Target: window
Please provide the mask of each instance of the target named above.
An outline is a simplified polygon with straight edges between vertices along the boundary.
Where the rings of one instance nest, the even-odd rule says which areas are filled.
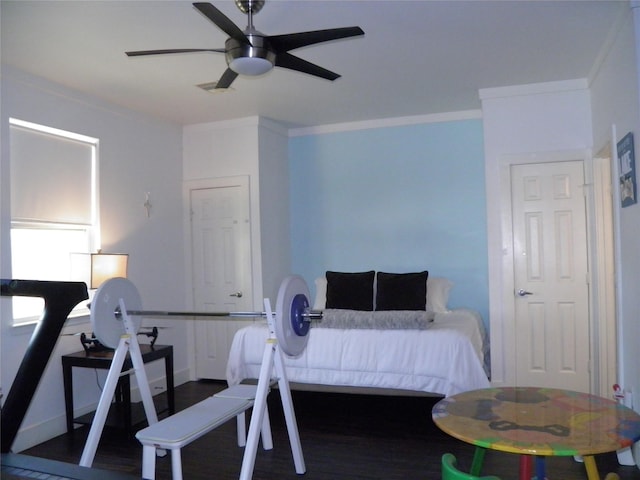
[[[12,276],[16,278],[46,280],[71,280],[71,253],[90,253],[99,247],[99,224],[97,216],[97,139],[10,118],[11,222],[11,244]],[[13,297],[14,324],[29,323],[39,318],[43,305],[42,298]]]

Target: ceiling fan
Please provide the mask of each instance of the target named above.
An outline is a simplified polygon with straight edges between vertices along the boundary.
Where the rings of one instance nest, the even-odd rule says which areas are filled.
[[[271,36],[265,35],[253,27],[253,15],[259,12],[264,5],[265,0],[235,0],[236,6],[248,16],[248,24],[244,32],[219,10],[210,3],[198,2],[192,5],[229,36],[225,43],[225,49],[176,49],[133,51],[125,52],[129,56],[136,56],[181,53],[204,52],[213,52],[224,53],[228,67],[216,84],[216,89],[228,89],[238,75],[256,76],[267,72],[275,66],[289,69],[331,80],[338,79],[340,75],[293,55],[288,51],[310,45],[364,34],[363,30],[356,26]]]

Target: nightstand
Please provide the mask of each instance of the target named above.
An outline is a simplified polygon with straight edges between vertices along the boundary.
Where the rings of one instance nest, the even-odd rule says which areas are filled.
[[[62,363],[64,387],[67,433],[73,432],[75,423],[84,424],[92,424],[94,412],[74,418],[73,381],[73,367],[100,369],[106,370],[110,369],[114,353],[114,350],[86,351],[85,350],[62,356]],[[115,394],[115,401],[111,408],[105,425],[125,428],[129,436],[133,435],[133,426],[146,421],[146,415],[140,402],[132,405],[130,391],[130,374],[125,374],[119,378]],[[175,411],[174,383],[173,372],[173,345],[155,345],[141,344],[140,348],[144,364],[164,358],[167,385],[166,396],[166,410],[172,415]],[[123,366],[123,371],[127,371],[133,368],[131,360],[128,354]]]

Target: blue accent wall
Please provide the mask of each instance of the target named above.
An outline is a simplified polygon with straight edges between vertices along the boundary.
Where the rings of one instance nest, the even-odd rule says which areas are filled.
[[[292,137],[289,142],[292,258],[293,272],[303,275],[315,296],[314,280],[327,270],[346,271],[374,270],[392,272],[407,272],[429,270],[431,276],[445,276],[455,283],[448,306],[473,308],[480,312],[488,329],[488,293],[487,238],[482,120],[475,119]]]

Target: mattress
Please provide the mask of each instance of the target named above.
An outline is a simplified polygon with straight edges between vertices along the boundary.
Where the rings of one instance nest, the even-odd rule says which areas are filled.
[[[484,361],[488,356],[488,342],[482,319],[477,312],[465,309],[458,309],[443,313],[438,313],[429,328],[423,330],[403,329],[390,330],[323,328],[319,325],[311,327],[306,349],[297,358],[285,356],[284,361],[289,382],[351,387],[367,387],[415,391],[448,396],[470,390],[489,387],[488,368]],[[227,367],[227,380],[230,386],[237,384],[246,379],[258,378],[268,330],[266,324],[254,324],[238,331],[233,340]]]

